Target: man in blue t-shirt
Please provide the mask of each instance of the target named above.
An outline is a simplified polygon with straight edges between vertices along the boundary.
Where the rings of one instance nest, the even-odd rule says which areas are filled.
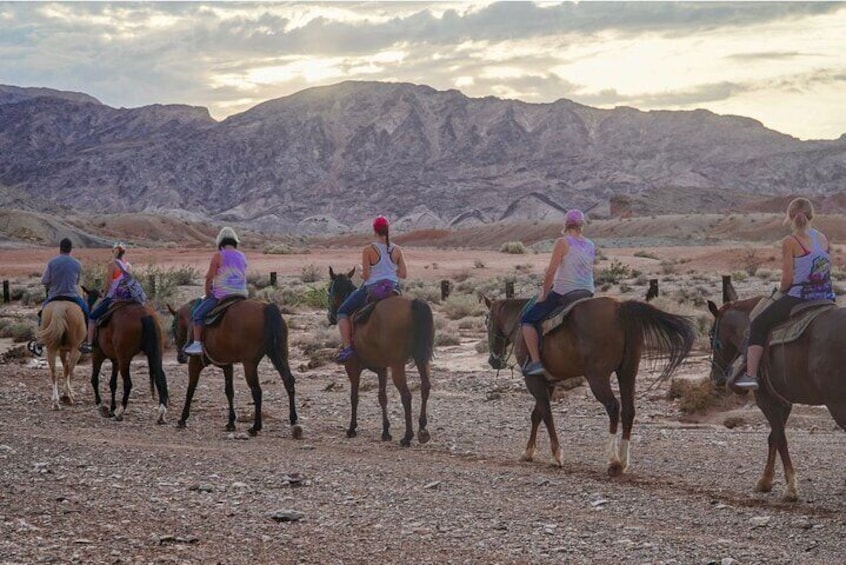
[[[88,306],[78,292],[82,268],[81,263],[75,258],[70,256],[72,249],[71,239],[65,238],[60,241],[60,254],[51,260],[49,262],[41,280],[47,292],[47,297],[41,308],[48,303],[59,298],[69,299],[79,305],[87,319],[89,315]]]

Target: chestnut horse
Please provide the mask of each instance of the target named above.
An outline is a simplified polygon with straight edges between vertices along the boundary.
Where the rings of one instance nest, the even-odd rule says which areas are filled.
[[[846,378],[842,375],[846,363],[846,309],[835,308],[819,314],[800,338],[790,343],[769,346],[759,374],[760,387],[755,394],[756,402],[770,424],[771,431],[768,437],[768,454],[764,471],[755,488],[758,493],[772,491],[776,451],[779,453],[785,473],[786,487],[782,497],[787,501],[798,501],[798,494],[796,474],[789,454],[785,428],[793,403],[812,405],[825,405],[838,425],[846,431]],[[715,319],[711,330],[712,366],[710,377],[718,385],[724,384],[729,377],[734,363],[741,355],[750,313],[762,296],[724,304],[720,309],[710,300],[708,306]]]
[[[157,411],[157,424],[164,424],[167,410],[168,394],[166,378],[162,364],[162,358],[164,347],[163,334],[157,314],[150,306],[134,303],[129,303],[114,311],[105,325],[99,327],[92,354],[92,371],[91,382],[95,397],[95,402],[104,417],[114,417],[116,421],[122,421],[127,407],[132,385],[130,373],[131,361],[137,354],[144,353],[148,361],[151,394],[154,398],[158,391],[159,405]],[[111,361],[111,377],[109,382],[111,397],[110,408],[102,407],[99,389],[99,376],[102,365],[106,359]],[[123,382],[123,396],[120,406],[116,405],[117,376],[119,371]],[[99,295],[99,291],[83,289],[92,308]]]
[[[71,383],[73,372],[81,354],[78,349],[79,345],[86,339],[86,320],[81,308],[74,302],[63,300],[55,300],[50,302],[43,308],[41,324],[37,336],[38,341],[47,346],[47,358],[53,387],[52,398],[53,409],[59,410],[60,397],[58,390],[58,379],[56,371],[56,358],[57,352],[61,360],[63,368],[64,388],[62,399],[72,404],[74,400]]]
[[[379,381],[379,400],[382,412],[382,441],[391,441],[387,411],[387,398],[386,385],[388,368],[394,384],[399,391],[405,414],[405,433],[399,444],[408,447],[413,437],[411,395],[407,382],[405,366],[411,358],[417,367],[421,381],[421,404],[419,422],[418,440],[421,444],[429,441],[430,435],[427,429],[427,406],[430,390],[429,365],[434,351],[434,322],[431,309],[425,301],[401,296],[394,296],[379,301],[366,321],[354,326],[353,344],[356,354],[344,364],[351,386],[351,419],[347,434],[348,438],[356,437],[360,376],[365,367],[376,373]],[[331,325],[337,323],[337,310],[343,302],[356,288],[351,279],[355,269],[346,274],[335,273],[330,266],[329,308],[328,317]]]
[[[617,476],[626,471],[629,464],[629,444],[635,412],[634,399],[636,374],[644,351],[667,357],[667,364],[658,378],[658,382],[668,379],[690,352],[697,332],[688,318],[665,312],[645,303],[632,300],[621,302],[609,297],[599,297],[576,304],[563,324],[542,338],[541,358],[548,375],[525,377],[525,384],[536,400],[531,416],[532,425],[529,441],[521,460],[533,461],[539,424],[543,420],[549,433],[552,453],[555,465],[562,466],[562,457],[549,401],[556,381],[585,376],[595,397],[605,408],[610,421],[607,451],[609,459],[608,475]],[[489,309],[487,324],[490,354],[489,363],[495,370],[506,367],[511,353],[509,346],[516,351],[516,358],[522,367],[528,355],[520,331],[520,315],[527,303],[527,299],[492,300],[482,297]],[[622,441],[617,445],[617,428],[621,413],[620,405],[611,388],[610,378],[612,371],[616,373],[622,401]]]
[[[228,416],[227,431],[235,431],[233,363],[242,363],[246,381],[251,391],[254,405],[254,425],[247,431],[254,437],[262,428],[262,393],[258,373],[258,365],[266,354],[282,378],[289,400],[289,416],[293,438],[302,438],[302,428],[298,421],[295,403],[295,380],[288,363],[288,328],[276,305],[253,299],[244,299],[233,304],[227,309],[217,325],[203,327],[204,355],[190,356],[190,362],[182,351],[192,330],[192,312],[198,301],[192,301],[184,305],[177,311],[168,305],[168,309],[174,317],[173,329],[175,342],[178,349],[177,361],[189,364],[189,381],[185,404],[177,427],[184,428],[188,418],[192,400],[202,369],[211,364],[221,367],[224,373],[226,395],[228,403]]]

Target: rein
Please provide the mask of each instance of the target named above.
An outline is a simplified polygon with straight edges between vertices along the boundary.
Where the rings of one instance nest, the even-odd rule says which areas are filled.
[[[510,365],[509,362],[513,354],[516,341],[516,334],[519,329],[519,320],[525,310],[534,303],[530,300],[517,317],[513,328],[504,335],[499,335],[494,330],[493,323],[489,312],[486,316],[486,324],[488,328],[488,346],[492,356],[503,364],[505,368],[510,369],[513,378],[514,367],[518,365],[516,362]],[[505,342],[503,349],[506,353],[498,355],[494,354],[496,344]],[[502,368],[497,369],[497,378]]]

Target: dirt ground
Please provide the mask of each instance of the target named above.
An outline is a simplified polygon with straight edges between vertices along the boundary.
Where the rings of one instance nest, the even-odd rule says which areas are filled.
[[[532,401],[517,373],[492,371],[474,347],[483,338],[481,318],[463,328],[447,321],[445,327],[459,336],[459,344],[437,347],[429,414],[430,443],[401,449],[402,409],[395,388],[388,386],[392,441],[382,442],[375,376],[367,372],[360,403],[358,437],[348,440],[349,386],[342,368],[328,363],[309,370],[304,336],[326,331],[323,312],[300,309],[286,317],[291,327],[292,363],[297,380],[297,404],[305,431],[303,440],[291,439],[284,386],[267,361],[261,367],[265,421],[259,437],[247,439],[252,417],[249,393],[239,368],[236,372],[237,433],[225,432],[226,408],[221,371],[210,367],[203,372],[186,430],[175,429],[184,399],[188,373],[170,350],[164,360],[171,396],[167,425],[157,426],[143,357],[132,366],[135,386],[124,422],[102,417],[93,405],[88,363],[77,369],[74,385],[78,403],[51,411],[47,369],[41,361],[25,357],[0,364],[0,563],[723,563],[839,563],[846,547],[846,436],[823,408],[796,406],[787,431],[799,479],[800,502],[782,503],[783,476],[779,462],[773,493],[753,493],[766,456],[768,427],[751,399],[727,411],[685,416],[667,395],[667,384],[647,392],[656,373],[641,370],[630,471],[614,480],[606,475],[607,416],[586,386],[569,390],[553,408],[564,451],[564,468],[551,467],[547,436],[542,429],[535,463],[519,462],[528,434]],[[434,279],[472,269],[475,258],[487,263],[479,277],[503,273],[529,261],[538,273],[549,256],[416,249],[409,253],[420,276]],[[304,262],[341,267],[350,260],[349,250],[300,256],[260,256],[253,266],[298,272]],[[718,268],[732,268],[732,249],[707,248],[660,248],[656,253]],[[38,271],[51,250],[23,255],[2,254],[3,270]],[[207,260],[202,251],[158,250],[157,262],[176,265]],[[696,351],[676,378],[705,377],[709,366],[705,352]],[[634,248],[613,251],[633,267],[658,270],[658,260],[634,256]],[[414,419],[419,408],[419,390],[414,386]]]

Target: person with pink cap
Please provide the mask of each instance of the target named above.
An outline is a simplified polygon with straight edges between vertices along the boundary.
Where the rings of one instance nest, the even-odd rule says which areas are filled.
[[[349,318],[357,310],[364,306],[369,293],[378,287],[378,293],[384,295],[389,294],[399,286],[399,279],[407,278],[407,268],[401,248],[394,244],[390,243],[388,218],[381,215],[373,220],[372,228],[377,240],[364,248],[362,254],[362,277],[365,283],[346,298],[337,311],[339,329],[344,348],[336,355],[336,360],[342,364],[355,354],[352,344],[352,324]]]
[[[581,298],[591,297],[595,293],[593,270],[595,255],[595,247],[592,241],[581,234],[586,221],[584,213],[576,208],[567,212],[562,236],[555,241],[550,262],[546,270],[541,290],[535,303],[521,318],[521,329],[531,361],[523,368],[523,376],[536,376],[543,375],[545,371],[540,359],[538,325],[558,307]]]

